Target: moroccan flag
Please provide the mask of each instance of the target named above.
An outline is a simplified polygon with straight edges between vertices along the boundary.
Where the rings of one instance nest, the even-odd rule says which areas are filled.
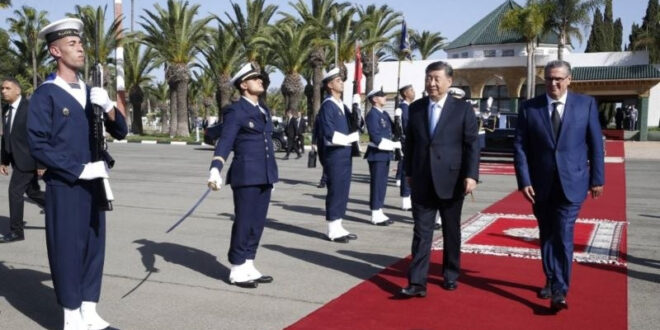
[[[399,46],[399,50],[401,54],[405,54],[406,58],[411,59],[411,52],[409,38],[407,30],[407,26],[405,21],[406,20],[402,21],[401,33],[401,37]]]
[[[360,48],[359,44],[356,41],[355,69],[353,93],[354,94],[361,94],[361,81],[363,73],[362,70],[362,66]]]

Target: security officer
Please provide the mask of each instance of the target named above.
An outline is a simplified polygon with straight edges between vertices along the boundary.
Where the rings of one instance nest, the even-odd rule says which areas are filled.
[[[367,98],[372,106],[366,117],[366,123],[370,141],[365,156],[369,163],[370,181],[370,196],[371,222],[376,225],[387,226],[393,223],[382,211],[387,187],[389,167],[390,161],[393,157],[393,150],[396,148],[401,148],[401,142],[392,142],[392,121],[389,115],[382,110],[386,102],[386,97],[381,87],[380,91],[375,89],[368,93]]]
[[[46,183],[45,206],[46,237],[51,274],[58,303],[64,307],[64,329],[103,329],[110,325],[96,313],[96,305],[100,296],[105,246],[105,213],[99,206],[98,178],[108,178],[108,168],[104,161],[92,161],[92,146],[90,132],[93,128],[93,105],[103,108],[105,128],[115,139],[123,139],[127,133],[127,126],[124,117],[114,106],[105,90],[98,87],[91,88],[79,79],[79,70],[84,67],[84,50],[80,34],[84,23],[78,19],[66,18],[50,24],[39,32],[38,37],[46,40],[49,52],[57,64],[55,75],[37,88],[30,101],[28,120],[28,139],[32,156],[47,168],[44,178]]]
[[[406,84],[398,90],[401,101],[399,104],[400,114],[396,110],[395,116],[400,116],[403,132],[405,132],[407,126],[409,115],[409,105],[415,98],[415,92],[412,84]],[[402,158],[398,163],[397,168],[397,183],[399,183],[400,191],[400,195],[402,198],[402,210],[410,210],[412,206],[410,195],[411,195],[410,187],[405,179],[405,175],[403,167],[404,162]],[[401,139],[403,144],[405,142],[405,135]]]
[[[322,103],[317,120],[319,121],[319,138],[318,145],[323,144],[324,169],[327,175],[327,186],[328,192],[326,198],[326,220],[328,224],[327,236],[330,241],[346,243],[350,240],[357,239],[357,235],[349,233],[343,226],[342,221],[347,207],[352,169],[352,143],[359,140],[358,131],[350,132],[348,118],[350,111],[346,105],[341,101],[341,93],[343,92],[344,84],[338,68],[334,68],[325,74],[322,82],[329,95]]]
[[[271,283],[274,277],[262,275],[253,264],[261,236],[264,228],[273,185],[278,179],[278,172],[274,154],[272,139],[273,125],[269,109],[264,105],[259,103],[259,97],[264,91],[263,78],[260,72],[249,62],[243,66],[232,78],[231,82],[240,92],[242,96],[224,110],[223,129],[212,159],[208,185],[214,190],[220,189],[222,182],[220,173],[230,152],[234,151],[234,156],[227,174],[227,183],[232,187],[235,217],[232,229],[231,240],[228,256],[231,267],[229,281],[237,286],[247,288],[256,288],[259,283]]]

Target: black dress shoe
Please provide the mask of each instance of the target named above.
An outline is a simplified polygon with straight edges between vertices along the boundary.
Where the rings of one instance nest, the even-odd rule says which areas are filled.
[[[457,283],[458,282],[454,281],[445,280],[442,285],[442,286],[445,290],[452,291],[457,289]]]
[[[320,182],[317,186],[317,188],[325,188],[326,186],[327,185],[323,182]]]
[[[327,237],[331,242],[344,243],[348,243],[350,239],[349,240],[349,235],[345,235],[343,236],[337,237],[333,239],[334,238]]]
[[[407,297],[425,297],[426,295],[426,290],[424,287],[416,285],[409,285],[409,286],[405,288],[401,288],[400,295]]]
[[[273,282],[273,278],[272,276],[264,275],[259,278],[254,280],[255,282],[260,283],[271,283]]]
[[[1,237],[0,238],[0,243],[7,243],[24,240],[24,235],[22,234],[18,234],[11,232],[7,234],[6,234]]]
[[[345,236],[350,240],[357,240],[358,238],[358,236],[356,234],[350,233],[347,235]]]
[[[440,230],[441,228],[441,224],[439,223],[435,223],[434,226],[434,230]]]
[[[380,222],[374,223],[374,225],[379,226],[388,226],[392,224],[391,220],[384,220],[386,221],[382,221]]]
[[[545,287],[544,287],[538,291],[537,297],[541,299],[550,299],[552,295],[552,291],[550,282],[546,282],[546,283]]]
[[[286,156],[281,159],[285,160],[288,160],[289,158],[288,154],[287,156]]]
[[[254,280],[248,280],[250,281],[235,282],[231,283],[239,287],[244,288],[257,288],[258,284],[258,282]]]
[[[556,312],[557,312],[563,309],[568,309],[568,307],[565,296],[562,294],[553,294],[551,300],[550,309]]]

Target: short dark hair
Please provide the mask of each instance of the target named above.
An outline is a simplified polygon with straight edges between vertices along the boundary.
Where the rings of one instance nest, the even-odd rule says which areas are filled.
[[[562,60],[552,60],[545,65],[544,72],[545,76],[552,69],[556,68],[560,68],[562,67],[566,69],[569,76],[571,76],[571,66],[569,62]]]
[[[2,79],[3,84],[5,82],[10,82],[17,86],[20,89],[18,90],[22,90],[22,88],[19,82],[19,81],[12,77],[6,77]]]
[[[426,67],[425,74],[428,74],[429,72],[436,71],[444,71],[447,77],[453,77],[453,69],[450,64],[447,63],[443,61],[437,61],[431,63]]]
[[[402,97],[404,97],[404,93],[408,90],[414,87],[412,85],[408,85],[406,86],[402,87],[404,88],[399,89],[399,95]]]

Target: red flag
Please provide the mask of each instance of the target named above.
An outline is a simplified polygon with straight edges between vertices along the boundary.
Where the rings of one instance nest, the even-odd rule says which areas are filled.
[[[361,94],[361,81],[363,73],[362,72],[362,66],[360,48],[359,44],[356,41],[356,47],[355,68],[355,74],[353,83],[354,83],[353,92],[354,96],[356,94]]]

